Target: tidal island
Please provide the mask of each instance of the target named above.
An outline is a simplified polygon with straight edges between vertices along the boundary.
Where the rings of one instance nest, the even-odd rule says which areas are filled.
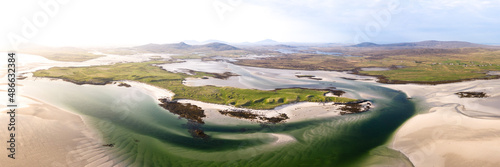
[[[34,77],[43,77],[56,79],[60,79],[77,84],[85,84],[102,85],[111,84],[116,82],[123,83],[118,86],[131,86],[124,81],[134,81],[147,84],[171,91],[175,95],[167,98],[159,98],[159,105],[172,113],[188,120],[188,129],[192,136],[196,138],[209,139],[209,135],[205,134],[201,127],[204,123],[205,109],[196,105],[187,103],[178,103],[179,100],[190,100],[245,109],[250,111],[255,110],[265,111],[270,110],[282,105],[302,102],[333,103],[355,103],[359,100],[337,96],[329,96],[332,90],[327,90],[296,88],[292,88],[269,90],[246,89],[230,87],[202,86],[197,87],[184,85],[183,82],[186,78],[218,77],[223,75],[229,77],[229,73],[221,74],[192,71],[188,74],[184,73],[175,73],[167,71],[156,65],[172,63],[163,61],[149,61],[151,62],[127,63],[119,63],[111,65],[94,66],[86,67],[55,67],[45,70],[41,70],[34,72]],[[259,123],[280,123],[289,117],[283,113],[278,116],[271,116],[259,115]],[[220,114],[232,116],[236,114],[228,111],[220,111]]]
[[[337,102],[344,103],[356,101],[357,100],[345,97],[325,96],[323,95],[329,91],[295,88],[271,90],[245,89],[230,87],[203,86],[193,87],[182,84],[183,80],[190,77],[200,78],[208,76],[213,77],[217,74],[201,72],[195,72],[190,75],[182,73],[175,73],[169,72],[155,65],[160,64],[172,63],[173,62],[155,61],[150,62],[130,63],[121,63],[110,65],[83,67],[56,67],[45,70],[40,70],[33,73],[35,77],[57,78],[77,84],[86,84],[103,85],[125,80],[136,81],[148,84],[169,90],[175,93],[172,100],[183,99],[187,99],[211,103],[227,105],[250,109],[272,109],[281,105],[299,102]]]

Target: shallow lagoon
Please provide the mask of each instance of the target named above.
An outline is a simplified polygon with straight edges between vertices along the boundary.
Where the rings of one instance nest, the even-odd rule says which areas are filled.
[[[84,116],[88,124],[97,129],[108,143],[114,143],[113,151],[116,157],[111,161],[137,166],[287,166],[355,166],[371,163],[391,165],[409,164],[408,159],[398,152],[387,148],[384,145],[396,129],[415,113],[414,104],[406,99],[406,95],[401,92],[377,86],[378,84],[340,79],[340,76],[358,77],[340,72],[280,70],[237,66],[226,62],[204,62],[191,60],[186,63],[166,64],[163,68],[185,68],[199,71],[214,72],[223,72],[228,71],[239,74],[238,79],[221,80],[219,86],[239,85],[238,87],[270,90],[269,89],[293,87],[320,88],[334,87],[347,91],[350,97],[372,100],[378,107],[368,112],[336,117],[273,125],[262,125],[243,121],[227,125],[208,122],[200,127],[212,138],[205,140],[192,138],[187,131],[187,121],[176,116],[158,106],[158,101],[150,96],[146,91],[136,87],[126,88],[113,85],[98,86],[90,85],[77,85],[61,81],[37,80],[29,80],[21,81],[25,93],[29,95]],[[296,78],[296,74],[313,75],[324,79],[320,81],[303,78]],[[284,135],[292,138],[292,142],[276,143],[277,135]]]

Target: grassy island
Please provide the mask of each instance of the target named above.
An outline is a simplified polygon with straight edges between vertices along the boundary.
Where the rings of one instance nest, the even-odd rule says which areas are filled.
[[[269,91],[250,89],[244,89],[229,87],[206,86],[192,87],[182,84],[183,80],[190,77],[214,76],[216,74],[197,72],[193,75],[189,75],[181,73],[172,73],[162,69],[154,64],[163,64],[169,62],[153,61],[152,62],[130,63],[123,63],[111,65],[84,67],[56,67],[46,70],[42,70],[34,72],[35,77],[59,78],[71,82],[78,84],[91,84],[102,85],[121,80],[129,80],[141,82],[167,89],[175,93],[174,99],[189,99],[212,103],[230,105],[244,108],[255,109],[271,109],[284,104],[307,101],[312,102],[349,102],[356,100],[342,97],[325,97],[324,94],[328,91],[295,88],[287,89],[281,89]]]

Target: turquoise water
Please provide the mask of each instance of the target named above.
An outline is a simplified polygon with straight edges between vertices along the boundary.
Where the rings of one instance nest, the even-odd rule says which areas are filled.
[[[346,81],[342,83],[336,83],[321,81],[310,81],[306,84],[300,83],[300,87],[321,88],[332,86],[349,91],[353,93],[360,92],[378,97],[372,100],[376,108],[368,112],[325,119],[319,119],[300,122],[261,126],[260,124],[244,123],[236,125],[224,125],[208,123],[200,127],[212,138],[205,140],[192,138],[187,130],[186,119],[180,119],[157,105],[158,101],[149,96],[141,89],[132,87],[128,88],[118,87],[114,85],[99,86],[87,85],[82,86],[60,81],[49,81],[45,80],[31,81],[22,81],[24,91],[35,97],[68,110],[81,114],[89,118],[88,123],[100,131],[107,143],[114,143],[115,147],[111,148],[116,157],[115,161],[134,166],[358,166],[369,159],[378,158],[383,159],[382,163],[390,164],[394,161],[407,161],[392,150],[387,149],[383,146],[398,127],[415,113],[415,105],[406,99],[406,95],[401,92],[377,86],[373,84],[354,81]],[[292,136],[297,140],[287,144],[274,145],[275,138],[271,134],[284,134]],[[268,87],[297,87],[286,83],[281,84],[269,81]],[[236,70],[241,75],[256,78],[253,74]],[[374,150],[378,151],[377,155],[372,154]],[[384,155],[393,156],[388,158]]]

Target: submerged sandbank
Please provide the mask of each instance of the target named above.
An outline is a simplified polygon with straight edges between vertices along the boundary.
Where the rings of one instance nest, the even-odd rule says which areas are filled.
[[[22,102],[17,110],[16,117],[16,148],[15,161],[4,155],[0,160],[1,164],[9,164],[9,166],[83,166],[98,162],[98,164],[105,164],[106,162],[113,161],[113,157],[110,153],[109,149],[102,147],[103,142],[97,132],[95,131],[86,124],[84,118],[71,112],[65,110],[46,103],[40,100],[34,98],[20,95],[17,99]],[[6,109],[2,109],[0,119],[3,122],[8,122],[9,116]],[[0,134],[9,134],[8,128],[0,128]],[[4,98],[0,98],[4,102]]]

